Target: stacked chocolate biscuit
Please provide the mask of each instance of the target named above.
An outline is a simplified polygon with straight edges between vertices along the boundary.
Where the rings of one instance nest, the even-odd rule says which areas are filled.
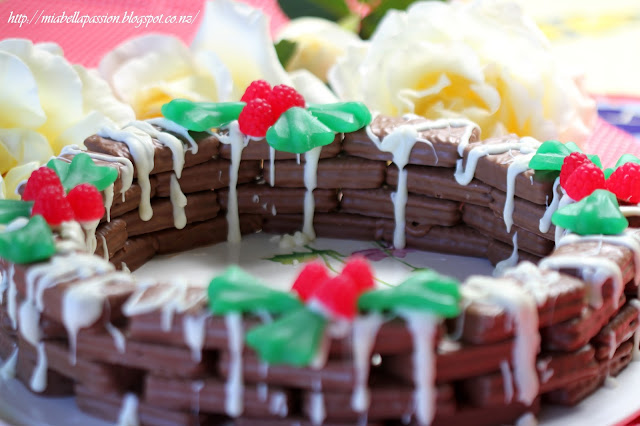
[[[271,152],[264,141],[247,140],[238,162],[224,135],[194,134],[197,152],[183,134],[168,132],[183,142],[184,167],[176,167],[176,150],[153,136],[149,159],[141,156],[138,146],[95,135],[84,143],[96,163],[118,169],[118,180],[104,195],[108,212],[96,230],[96,256],[59,254],[45,263],[21,266],[0,261],[3,280],[0,316],[0,357],[17,360],[17,376],[35,391],[57,394],[74,393],[80,409],[109,420],[136,415],[143,424],[209,424],[232,420],[239,424],[394,424],[398,423],[469,424],[504,424],[539,410],[540,402],[575,404],[625,367],[638,349],[638,288],[640,245],[633,230],[619,236],[563,239],[554,250],[554,228],[543,222],[558,204],[557,185],[526,168],[533,144],[511,136],[482,142],[473,125],[433,123],[423,119],[377,117],[368,129],[340,136],[320,151],[315,173],[310,178],[307,156]],[[366,311],[346,327],[329,327],[320,364],[308,367],[266,364],[243,343],[245,332],[271,319],[261,313],[214,316],[208,308],[206,287],[167,282],[140,285],[98,256],[106,256],[115,267],[137,268],[153,256],[224,241],[233,226],[241,232],[293,233],[302,229],[309,214],[307,196],[313,190],[313,229],[318,236],[385,241],[392,244],[401,233],[408,247],[488,258],[494,263],[511,256],[517,242],[519,259],[542,260],[538,266],[528,261],[504,270],[502,278],[470,277],[462,286],[461,315],[439,323],[427,346],[419,343],[423,336],[410,317]],[[417,136],[406,166],[390,141],[409,127]],[[433,382],[423,381],[425,370],[434,373]],[[377,325],[364,334],[362,324]],[[68,149],[62,157],[70,159],[75,153]]]

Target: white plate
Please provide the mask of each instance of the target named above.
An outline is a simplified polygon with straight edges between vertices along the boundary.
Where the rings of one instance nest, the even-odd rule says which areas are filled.
[[[257,234],[246,237],[238,248],[225,243],[198,249],[172,256],[158,256],[134,273],[141,280],[153,279],[157,280],[171,278],[206,284],[230,263],[236,263],[265,282],[268,286],[285,290],[289,288],[300,268],[299,263],[314,255],[325,262],[330,268],[339,271],[350,253],[358,253],[369,258],[381,285],[397,285],[415,268],[433,268],[439,272],[462,280],[472,274],[490,275],[493,269],[488,260],[412,250],[402,250],[390,251],[374,243],[320,238],[307,246],[292,248],[281,248],[273,235]],[[640,381],[640,363],[633,363],[618,377],[616,388],[602,388],[574,408],[546,407],[541,414],[541,424],[548,426],[595,425],[613,424],[628,417],[640,408],[637,396],[637,385]],[[78,411],[73,398],[47,398],[34,395],[16,380],[0,381],[0,417],[11,424],[26,425],[104,426],[108,424]]]

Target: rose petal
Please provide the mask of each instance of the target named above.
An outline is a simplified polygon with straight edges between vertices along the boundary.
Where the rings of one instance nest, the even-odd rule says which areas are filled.
[[[47,161],[53,156],[53,152],[46,138],[41,134],[35,131],[27,129],[19,129],[0,129],[0,142],[6,149],[9,155],[11,155],[15,161],[14,166],[21,165],[31,162],[36,162],[43,163]],[[2,173],[7,172],[4,169]]]
[[[27,180],[33,171],[40,167],[41,163],[39,162],[30,162],[23,165],[12,168],[4,177],[4,195],[6,199],[20,199],[20,195],[16,193],[18,186],[23,182]]]
[[[0,127],[10,128],[15,127],[36,128],[42,125],[46,120],[46,115],[40,104],[38,93],[38,86],[35,78],[27,65],[16,56],[6,52],[0,51],[0,86],[3,90],[0,90]]]

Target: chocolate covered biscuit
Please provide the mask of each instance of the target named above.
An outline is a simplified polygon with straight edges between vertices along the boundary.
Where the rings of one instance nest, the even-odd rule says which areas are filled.
[[[241,157],[242,161],[249,160],[270,160],[270,147],[266,140],[262,139],[260,140],[250,140],[243,149]],[[338,133],[335,137],[333,142],[322,147],[320,155],[320,159],[327,158],[331,158],[336,156],[340,153],[341,149],[342,134]],[[297,154],[276,150],[274,160],[297,160]],[[219,157],[230,160],[231,158],[231,147],[227,144],[221,144],[219,150]],[[300,161],[305,162],[305,154],[300,154]]]
[[[125,221],[119,218],[105,223],[101,223],[96,230],[96,249],[94,254],[101,257],[109,258],[113,257],[116,252],[123,248],[128,238],[127,225]]]
[[[289,214],[302,213],[304,210],[304,200],[306,189],[302,188],[281,188],[273,187],[263,184],[248,184],[237,187],[237,194],[238,208],[240,212],[248,214],[261,214],[267,216],[275,216],[279,214]],[[327,212],[336,210],[338,206],[338,197],[335,190],[321,189],[317,189],[313,191],[316,212]],[[229,196],[229,191],[225,189],[218,191],[220,205],[225,210],[227,209]]]

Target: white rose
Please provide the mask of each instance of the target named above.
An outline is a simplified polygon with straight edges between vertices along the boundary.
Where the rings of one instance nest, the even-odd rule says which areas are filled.
[[[582,140],[587,136],[596,117],[595,104],[583,91],[577,80],[563,69],[552,57],[547,40],[529,19],[525,18],[517,6],[499,1],[480,1],[472,4],[431,2],[415,3],[405,12],[389,11],[370,40],[351,47],[330,72],[329,81],[340,98],[362,100],[373,110],[392,115],[412,113],[430,118],[449,117],[465,117],[479,123],[485,138],[511,132],[541,139]]]
[[[60,151],[63,146],[70,144],[82,145],[84,139],[94,133],[102,126],[108,123],[121,125],[134,118],[132,109],[116,100],[108,85],[93,72],[71,64],[63,57],[61,47],[52,43],[34,44],[30,41],[21,39],[7,39],[0,42],[0,177],[0,197],[16,198],[15,187],[34,170]]]
[[[278,34],[277,40],[285,39],[296,43],[295,51],[287,64],[287,71],[302,69],[307,69],[323,81],[327,81],[328,70],[334,65],[338,57],[344,55],[346,47],[361,40],[358,36],[335,23],[321,18],[305,17],[291,20]]]

